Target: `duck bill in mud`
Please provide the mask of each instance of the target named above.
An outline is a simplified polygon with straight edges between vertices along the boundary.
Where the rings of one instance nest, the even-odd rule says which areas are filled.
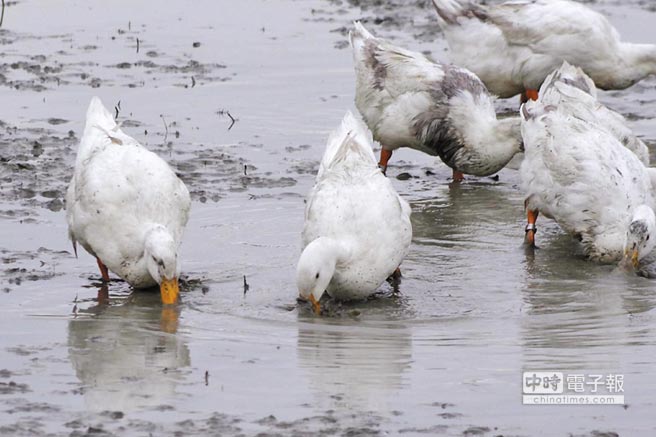
[[[179,289],[179,285],[177,277],[173,277],[172,279],[163,278],[160,285],[161,298],[163,304],[174,304],[178,301]]]
[[[639,265],[639,254],[637,249],[630,250],[626,249],[624,253],[624,256],[620,263],[620,266],[627,270],[633,271],[638,269]]]
[[[312,305],[314,311],[316,315],[321,315],[321,306],[319,302],[314,296],[315,295],[310,294],[309,299],[309,300]]]

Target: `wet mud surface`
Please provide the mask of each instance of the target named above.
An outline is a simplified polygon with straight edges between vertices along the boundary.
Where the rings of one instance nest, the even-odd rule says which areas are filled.
[[[384,284],[377,296],[365,302],[328,303],[321,319],[296,300],[294,273],[299,250],[305,196],[311,186],[328,134],[353,105],[353,70],[347,35],[351,20],[361,19],[372,32],[446,62],[449,54],[428,1],[330,0],[167,3],[166,9],[153,2],[43,2],[23,0],[8,2],[0,34],[0,331],[0,435],[260,435],[302,436],[447,435],[486,436],[551,435],[598,436],[653,435],[656,298],[654,282],[584,261],[576,244],[551,221],[539,221],[538,250],[528,253],[522,246],[524,216],[517,172],[505,169],[495,178],[469,178],[460,185],[449,184],[450,170],[435,159],[407,149],[394,153],[388,173],[397,189],[412,204],[414,238],[400,284]],[[77,259],[67,238],[64,199],[89,99],[98,94],[128,133],[167,160],[189,187],[194,204],[182,249],[183,267],[182,303],[175,309],[162,308],[156,291],[134,292],[120,280],[101,285],[94,259],[82,252]],[[521,372],[532,370],[624,373],[627,406],[534,407],[521,405]],[[625,115],[656,157],[656,78],[648,79],[625,91],[602,93],[602,101]],[[627,40],[652,43],[656,13],[649,2],[596,1],[589,5],[607,14]],[[516,99],[497,101],[500,114],[515,111]]]

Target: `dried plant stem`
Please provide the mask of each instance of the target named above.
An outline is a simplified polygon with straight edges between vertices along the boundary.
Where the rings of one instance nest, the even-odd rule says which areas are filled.
[[[167,123],[163,115],[160,115],[161,118],[163,122],[165,129],[164,144],[165,144],[168,137],[168,128]]]

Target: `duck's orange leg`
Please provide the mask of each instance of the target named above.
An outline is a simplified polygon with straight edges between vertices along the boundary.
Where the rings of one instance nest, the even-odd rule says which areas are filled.
[[[536,208],[536,210],[527,210],[527,223],[525,231],[525,243],[533,247],[535,246],[535,235],[537,231],[537,228],[535,224],[538,217],[539,212]]]
[[[526,89],[520,96],[520,104],[526,103],[529,100],[537,100],[539,96],[538,91],[539,90],[531,89]]]
[[[105,305],[109,303],[109,297],[108,288],[107,284],[103,283],[101,287],[98,291],[97,300],[99,305]]]
[[[390,159],[393,153],[393,151],[392,150],[388,150],[383,147],[382,146],[380,155],[379,168],[381,168],[382,172],[386,175],[387,166]]]
[[[461,172],[454,169],[453,168],[452,176],[453,182],[460,182],[464,180],[464,173]]]
[[[538,100],[539,94],[538,95],[538,90],[534,89],[529,89],[525,91],[527,98],[531,100]]]
[[[110,281],[108,269],[101,260],[97,257],[96,256],[97,263],[99,268],[101,272],[102,279],[105,283]]]

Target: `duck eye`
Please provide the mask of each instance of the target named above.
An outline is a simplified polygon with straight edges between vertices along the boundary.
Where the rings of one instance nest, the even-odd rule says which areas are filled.
[[[318,279],[320,275],[319,273],[316,273],[315,279]]]

